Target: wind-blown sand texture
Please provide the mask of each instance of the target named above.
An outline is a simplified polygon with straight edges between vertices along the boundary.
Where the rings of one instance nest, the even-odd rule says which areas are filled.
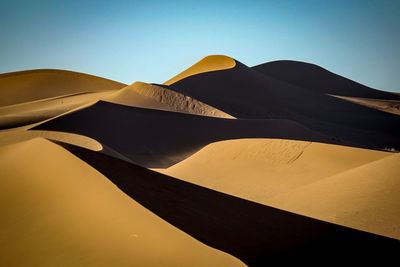
[[[321,264],[321,257],[335,264],[384,264],[398,262],[400,247],[400,156],[400,119],[398,112],[399,95],[370,88],[309,63],[292,61],[276,61],[249,67],[228,56],[208,56],[161,85],[138,82],[128,85],[86,74],[60,70],[37,70],[0,74],[0,263],[5,266],[232,266],[241,265],[258,266],[292,264]]]

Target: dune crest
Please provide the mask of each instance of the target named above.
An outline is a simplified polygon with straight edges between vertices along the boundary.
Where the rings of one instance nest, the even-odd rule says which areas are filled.
[[[211,55],[207,56],[184,71],[180,73],[164,83],[166,85],[170,85],[178,81],[191,76],[202,73],[208,72],[228,69],[236,67],[236,61],[232,58],[227,56],[221,55]]]
[[[32,139],[32,140],[0,148],[0,170],[1,174],[0,185],[1,208],[3,218],[0,222],[0,236],[5,244],[0,251],[0,265],[5,266],[156,266],[162,265],[169,266],[244,266],[240,261],[229,255],[205,245],[167,223],[143,207],[123,193],[103,175],[61,147],[43,139]]]
[[[111,96],[104,98],[104,100],[109,102],[131,106],[156,109],[170,111],[194,114],[213,117],[228,118],[235,118],[228,114],[190,97],[160,86],[141,82],[136,82],[131,85],[127,86]]]

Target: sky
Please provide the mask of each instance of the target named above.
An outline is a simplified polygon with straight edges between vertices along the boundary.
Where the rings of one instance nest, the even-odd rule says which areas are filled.
[[[65,1],[49,0],[23,1],[15,0],[0,2],[0,73],[29,69],[46,68],[65,69],[88,73],[126,83],[137,81],[162,83],[207,55],[214,54],[228,55],[249,66],[282,59],[298,60],[317,64],[331,71],[372,87],[389,91],[400,91],[400,1],[339,1],[231,1],[179,1],[175,0],[163,1],[105,1],[71,0]]]

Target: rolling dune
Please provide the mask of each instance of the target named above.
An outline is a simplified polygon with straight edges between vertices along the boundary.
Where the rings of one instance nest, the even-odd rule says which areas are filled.
[[[124,194],[105,177],[61,147],[43,139],[32,139],[32,140],[0,148],[0,159],[1,180],[0,193],[2,216],[0,222],[0,235],[3,246],[0,251],[0,265],[5,266],[162,266],[243,266],[241,262],[231,256],[206,246],[175,228],[150,212]]]

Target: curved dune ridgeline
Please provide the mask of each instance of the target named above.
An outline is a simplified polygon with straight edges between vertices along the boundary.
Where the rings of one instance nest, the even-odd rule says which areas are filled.
[[[162,86],[140,82],[136,82],[124,88],[114,94],[102,99],[110,102],[124,105],[162,110],[194,114],[206,116],[226,118],[233,118],[233,117],[217,109],[192,98],[168,89],[162,87]]]
[[[169,80],[164,83],[164,85],[170,85],[178,81],[191,76],[203,73],[222,70],[234,68],[236,64],[235,60],[227,56],[221,55],[211,55],[204,58],[195,64]]]
[[[123,193],[103,175],[61,147],[43,139],[32,139],[32,140],[0,148],[0,192],[2,216],[0,222],[0,238],[3,245],[0,251],[0,266],[161,266],[244,266],[240,261],[231,256],[206,246],[158,217]]]

